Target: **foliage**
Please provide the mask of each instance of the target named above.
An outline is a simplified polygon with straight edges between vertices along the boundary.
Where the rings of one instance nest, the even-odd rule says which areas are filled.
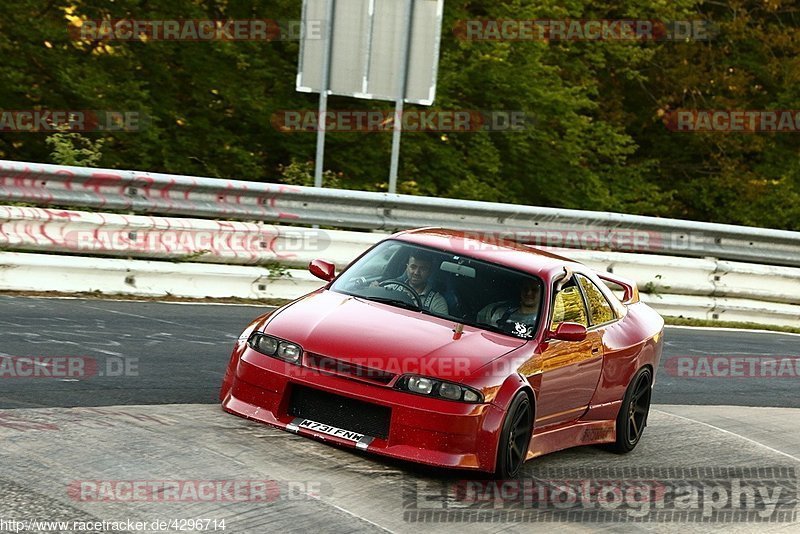
[[[51,135],[46,138],[46,143],[52,146],[52,151],[50,155],[53,163],[64,165],[90,167],[96,167],[102,156],[101,150],[104,140],[102,139],[92,140],[85,137],[78,133],[71,133],[59,132]]]
[[[299,162],[293,159],[289,165],[285,166],[279,165],[278,170],[279,170],[281,182],[291,185],[306,186],[314,186],[314,162],[309,161],[303,162]],[[343,188],[338,175],[329,170],[323,172],[322,179],[322,183],[323,187],[332,188]]]
[[[794,3],[785,0],[710,2],[695,0],[490,0],[446,0],[436,110],[525,111],[531,127],[516,132],[404,133],[398,189],[402,193],[676,217],[800,230],[800,136],[789,134],[671,133],[661,120],[676,109],[797,109],[800,95],[800,41]],[[77,164],[306,185],[313,183],[313,158],[317,136],[312,132],[284,133],[271,124],[281,110],[316,110],[317,96],[295,92],[298,41],[132,42],[71,39],[69,30],[95,19],[300,19],[301,3],[296,0],[50,0],[0,0],[0,100],[3,110],[41,109],[135,111],[149,118],[142,130],[89,132],[80,137],[58,134],[0,132],[0,158]],[[718,25],[719,33],[709,42],[563,41],[466,41],[452,32],[460,20],[473,19],[589,19],[708,20]],[[384,191],[388,180],[391,133],[327,133],[325,186]],[[391,110],[391,103],[330,97],[329,109]]]

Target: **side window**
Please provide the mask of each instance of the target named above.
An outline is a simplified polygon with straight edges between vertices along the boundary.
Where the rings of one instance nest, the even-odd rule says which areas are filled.
[[[579,289],[573,279],[564,286],[556,295],[553,307],[553,315],[551,325],[551,330],[555,330],[562,322],[571,322],[580,324],[589,327],[588,318],[586,309],[583,298]]]
[[[591,321],[593,325],[603,324],[615,320],[616,316],[613,310],[605,297],[592,281],[582,275],[576,275],[579,281],[589,304],[589,310]]]

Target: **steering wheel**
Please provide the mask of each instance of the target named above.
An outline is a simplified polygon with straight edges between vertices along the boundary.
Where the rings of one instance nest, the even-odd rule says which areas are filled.
[[[362,276],[354,279],[350,280],[349,285],[350,289],[360,289],[365,287],[368,285],[367,282],[366,278]]]
[[[392,286],[399,288],[403,292],[408,295],[412,298],[417,308],[422,309],[422,302],[420,297],[418,293],[409,285],[403,282],[398,281],[394,280],[388,280],[378,283],[379,287],[383,287],[388,289]]]

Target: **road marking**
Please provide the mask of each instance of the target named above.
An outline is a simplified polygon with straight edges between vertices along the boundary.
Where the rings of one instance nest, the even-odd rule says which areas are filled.
[[[189,328],[200,329],[205,331],[222,332],[221,330],[210,329],[206,326],[188,325],[167,320],[130,313],[115,310],[105,309],[87,305],[86,308],[113,314],[132,317],[168,324],[185,328]],[[231,332],[224,332],[225,334],[229,334]]]
[[[390,534],[394,534],[394,531],[380,525],[366,518],[337,505],[322,499],[321,498],[307,493],[308,496],[324,504],[332,507],[346,514],[365,522],[370,524],[379,529]]]
[[[697,326],[675,325],[665,325],[665,328],[684,329],[691,330],[714,331],[739,332],[746,333],[772,334],[792,336],[800,336],[800,333],[785,332],[769,330],[757,329],[736,328],[722,327],[705,327]]]
[[[732,435],[781,455],[785,456],[797,462],[800,462],[800,458],[794,456],[790,454],[773,448],[765,444],[725,429],[698,420],[657,409],[652,410],[663,414],[675,417],[699,424],[724,433]]]

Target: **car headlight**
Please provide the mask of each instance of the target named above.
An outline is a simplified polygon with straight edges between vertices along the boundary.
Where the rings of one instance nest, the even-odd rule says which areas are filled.
[[[421,377],[409,376],[406,385],[409,391],[426,395],[431,393],[434,385],[434,381],[430,379]]]
[[[258,332],[252,334],[248,340],[248,345],[254,350],[262,354],[280,359],[291,363],[300,364],[303,352],[303,349],[297,344]]]
[[[483,397],[481,393],[469,387],[453,383],[415,375],[404,375],[397,382],[395,387],[401,390],[423,395],[456,401],[475,403],[479,403],[483,402]]]
[[[302,350],[299,345],[285,341],[281,341],[278,345],[276,356],[279,358],[294,363],[298,363],[302,355]]]

